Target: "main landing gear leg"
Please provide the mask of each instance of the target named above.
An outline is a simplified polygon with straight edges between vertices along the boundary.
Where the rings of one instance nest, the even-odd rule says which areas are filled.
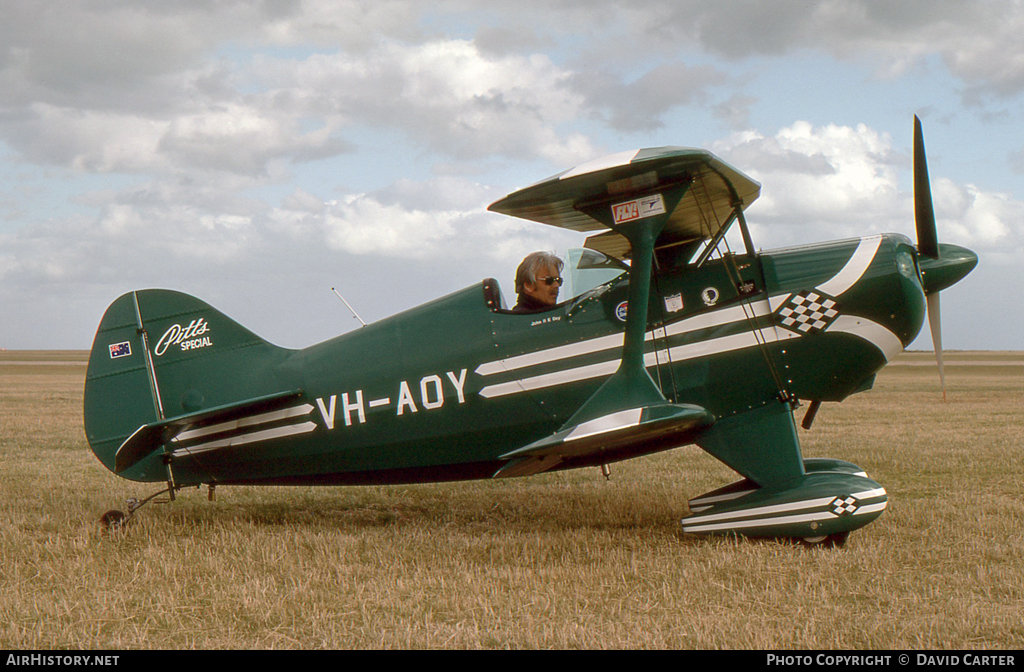
[[[844,545],[850,532],[866,525],[879,517],[887,506],[888,497],[884,488],[867,476],[863,469],[848,462],[825,458],[803,459],[790,406],[786,403],[766,406],[724,419],[712,427],[699,442],[699,446],[748,478],[690,500],[691,515],[681,521],[685,532],[699,534],[738,534],[749,537],[788,539],[808,547],[839,548]]]

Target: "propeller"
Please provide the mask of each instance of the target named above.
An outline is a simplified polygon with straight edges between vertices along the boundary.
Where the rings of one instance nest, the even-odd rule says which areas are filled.
[[[938,243],[937,231],[932,199],[921,122],[915,114],[914,139],[914,192],[918,261],[921,270],[922,284],[926,297],[929,325],[938,367],[944,400],[946,396],[941,329],[940,291],[960,280],[974,268],[978,260],[976,253],[960,246]]]

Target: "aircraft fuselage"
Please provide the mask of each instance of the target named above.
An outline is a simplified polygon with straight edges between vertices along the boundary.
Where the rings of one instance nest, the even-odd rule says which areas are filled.
[[[488,478],[504,464],[501,455],[555,432],[619,365],[628,281],[623,277],[547,312],[523,315],[493,310],[485,303],[485,285],[475,285],[419,307],[300,351],[283,350],[236,374],[251,388],[303,390],[303,399],[289,410],[235,429],[230,440],[213,431],[179,435],[172,450],[176,483],[369,484]],[[702,405],[719,420],[786,399],[837,401],[870,386],[876,372],[916,337],[924,318],[924,297],[911,242],[901,235],[886,235],[726,257],[695,266],[657,269],[651,295],[645,354],[646,369],[668,400]],[[211,312],[153,328],[158,358],[185,358],[218,346],[219,313]],[[179,399],[164,399],[166,417],[188,411],[189,399],[201,398],[206,406],[229,402],[238,384],[227,380],[173,382],[167,373],[161,386],[188,389]],[[565,468],[608,462],[698,441],[699,432],[666,442],[653,441],[559,466]],[[160,455],[153,455],[121,475],[137,480],[158,481],[167,477]]]

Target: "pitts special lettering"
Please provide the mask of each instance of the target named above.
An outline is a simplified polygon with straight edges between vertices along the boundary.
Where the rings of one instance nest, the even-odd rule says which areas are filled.
[[[172,343],[179,345],[182,351],[212,346],[211,338],[203,335],[210,331],[208,323],[202,318],[198,318],[191,321],[188,326],[184,328],[179,324],[174,324],[161,336],[154,349],[154,354],[161,357]]]
[[[396,416],[402,416],[407,413],[418,413],[421,407],[426,410],[440,409],[453,392],[458,404],[465,404],[465,386],[467,370],[462,368],[458,373],[447,371],[444,379],[439,375],[434,374],[423,377],[417,385],[404,380],[399,382],[397,400],[394,405]],[[366,400],[363,390],[357,390],[353,393],[346,392],[341,395],[340,409],[337,394],[326,398],[318,397],[316,403],[327,430],[335,429],[336,413],[340,410],[346,427],[351,426],[355,423],[364,424],[367,420],[366,409],[392,406],[392,396]]]

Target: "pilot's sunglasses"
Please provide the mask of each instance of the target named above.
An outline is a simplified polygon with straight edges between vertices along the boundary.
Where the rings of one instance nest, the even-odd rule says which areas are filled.
[[[563,284],[563,278],[559,276],[548,276],[543,278],[539,278],[539,281],[549,286],[556,284],[560,286]]]

